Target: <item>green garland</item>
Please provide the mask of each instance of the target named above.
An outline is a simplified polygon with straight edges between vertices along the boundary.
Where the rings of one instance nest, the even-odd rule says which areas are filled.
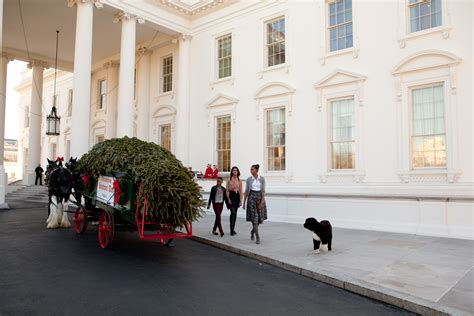
[[[78,163],[78,167],[81,173],[88,175],[91,179],[96,179],[101,175],[106,175],[118,170],[126,173],[135,180],[137,195],[139,183],[144,182],[144,195],[141,200],[135,202],[142,206],[144,196],[147,197],[150,219],[175,227],[182,227],[200,217],[203,204],[200,188],[193,180],[188,171],[174,155],[157,144],[150,143],[133,138],[124,137],[105,141],[96,145],[86,154],[82,156]]]

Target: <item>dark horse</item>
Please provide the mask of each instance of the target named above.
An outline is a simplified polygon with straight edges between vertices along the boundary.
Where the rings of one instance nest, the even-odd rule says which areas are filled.
[[[48,189],[48,194],[49,200],[48,211],[47,228],[70,227],[70,225],[65,209],[67,212],[69,199],[72,189],[72,172],[62,165],[63,158],[59,158],[55,161],[48,160],[48,169],[50,166],[52,170],[49,176]]]

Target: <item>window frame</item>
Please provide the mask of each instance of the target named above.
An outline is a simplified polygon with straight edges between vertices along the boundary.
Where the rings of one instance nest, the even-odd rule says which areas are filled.
[[[353,95],[348,95],[331,98],[327,100],[327,104],[328,108],[327,113],[327,150],[328,156],[327,161],[328,165],[327,169],[331,172],[352,172],[356,171],[358,166],[357,147],[357,128],[358,130],[357,122],[357,118],[356,97],[353,93]],[[334,168],[333,163],[333,154],[332,143],[335,143],[332,141],[333,133],[333,125],[332,120],[333,102],[343,101],[346,100],[353,100],[353,112],[354,130],[352,134],[352,138],[351,142],[353,143],[354,150],[353,154],[354,158],[353,168]],[[347,141],[338,141],[341,142],[349,142]]]
[[[409,139],[408,142],[409,146],[408,150],[409,156],[409,161],[410,171],[437,170],[447,170],[449,162],[449,154],[450,149],[448,145],[447,119],[446,115],[447,111],[446,104],[446,92],[445,81],[434,81],[430,83],[425,83],[410,85],[407,87],[408,107],[408,135]],[[446,161],[444,166],[431,166],[415,167],[414,164],[413,139],[414,126],[413,117],[413,91],[419,89],[434,87],[442,85],[443,97],[443,108],[445,129],[444,129]],[[442,135],[440,134],[432,134],[428,135],[422,135],[425,136],[429,136]]]
[[[419,6],[424,3],[424,2],[429,1],[431,6],[431,4],[433,0],[428,0],[424,1],[422,0],[418,0],[414,3],[410,3],[410,0],[406,0],[407,10],[406,8],[407,16],[406,22],[407,24],[406,26],[407,30],[407,34],[411,34],[426,31],[430,29],[438,28],[443,26],[444,19],[443,12],[443,2],[447,0],[440,0],[441,10],[441,24],[436,26],[431,26],[427,28],[423,29],[421,29],[421,25],[420,24],[420,29],[416,31],[412,31],[411,28],[411,24],[412,18],[411,14],[410,9],[415,6]],[[431,9],[430,11],[430,22],[431,20],[431,15],[432,17]],[[421,24],[421,14],[419,17]]]
[[[172,140],[172,123],[170,122],[166,122],[164,123],[158,124],[158,133],[159,141],[160,141],[159,145],[164,148],[171,152]],[[169,148],[166,148],[163,144],[163,136],[164,138],[163,132],[163,128],[166,128],[164,127],[169,128]]]
[[[220,172],[226,173],[230,173],[230,170],[232,166],[232,135],[233,129],[232,118],[232,114],[228,113],[229,114],[223,114],[214,116],[214,136],[215,134],[214,141],[215,155],[216,159],[215,160],[217,165]],[[219,125],[219,119],[223,119],[224,118],[228,118],[228,123],[230,124],[229,143],[229,147],[228,149],[220,150],[218,144],[219,131],[218,133]],[[221,151],[229,151],[229,170],[225,170],[219,163],[219,152]]]
[[[96,108],[96,110],[100,111],[101,110],[105,110],[107,103],[107,87],[108,81],[107,83],[107,78],[100,78],[102,79],[98,79],[98,100]],[[102,93],[102,82],[105,82],[105,93]]]
[[[326,26],[325,24],[326,32],[326,48],[327,46],[326,53],[329,54],[334,54],[343,53],[347,51],[352,51],[354,48],[355,37],[354,32],[354,17],[353,4],[351,0],[351,18],[350,22],[346,22],[338,24],[331,26],[330,23],[330,5],[335,3],[338,1],[348,1],[346,0],[332,0],[326,2],[326,8],[325,12],[326,18]],[[340,48],[333,51],[331,49],[331,30],[339,27],[350,23],[352,24],[352,46],[343,48]]]
[[[287,161],[287,139],[288,141],[287,132],[288,127],[287,124],[287,119],[288,111],[285,105],[281,105],[279,106],[275,106],[264,109],[264,141],[263,139],[264,147],[264,152],[265,170],[268,172],[279,172],[283,173],[287,171],[288,166]],[[284,141],[284,145],[274,146],[276,145],[269,146],[268,142],[269,130],[269,116],[268,116],[271,111],[278,111],[283,109],[284,125],[284,133],[285,137]],[[284,169],[269,169],[270,163],[270,158],[268,152],[270,148],[278,148],[283,146],[284,150]]]
[[[275,68],[282,67],[288,64],[288,20],[287,14],[279,14],[274,17],[264,21],[264,33],[263,31],[264,39],[264,58],[263,62],[264,68]],[[285,33],[284,31],[285,36],[283,41],[273,43],[268,45],[268,25],[275,22],[283,19],[284,23]],[[285,48],[284,57],[285,62],[272,65],[269,65],[268,59],[269,57],[269,45],[281,44],[283,42]]]
[[[228,32],[215,38],[215,67],[216,71],[215,72],[215,76],[214,76],[216,81],[222,81],[233,77],[233,53],[234,37],[232,32]],[[230,50],[231,52],[230,56],[227,56],[223,58],[222,59],[229,58],[230,58],[230,74],[227,76],[223,77],[219,77],[220,73],[220,67],[219,48],[219,41],[229,37],[230,37],[231,45],[229,46],[231,46]]]
[[[174,75],[173,77],[174,71],[174,57],[172,53],[165,55],[160,58],[160,87],[159,92],[160,90],[160,94],[166,94],[173,93],[174,85]],[[164,64],[166,59],[169,59],[167,58],[171,58],[171,73],[165,75],[164,73],[165,69],[165,65]],[[171,83],[171,89],[167,91],[164,91],[165,77],[166,76],[171,78],[170,85]]]

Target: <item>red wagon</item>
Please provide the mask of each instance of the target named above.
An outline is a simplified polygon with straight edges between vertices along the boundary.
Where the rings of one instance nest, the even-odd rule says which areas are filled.
[[[185,224],[182,231],[178,231],[174,227],[155,221],[151,219],[147,198],[144,198],[142,204],[137,201],[142,201],[143,189],[143,181],[136,186],[134,181],[127,174],[120,172],[115,172],[110,175],[104,176],[100,176],[97,180],[89,177],[84,177],[84,189],[81,193],[83,203],[78,203],[74,216],[74,223],[75,231],[79,234],[83,234],[86,230],[88,223],[97,223],[98,239],[99,245],[104,249],[110,246],[113,240],[116,231],[128,231],[137,230],[141,240],[158,240],[164,245],[169,245],[173,239],[182,238],[188,238],[192,237],[192,223]]]

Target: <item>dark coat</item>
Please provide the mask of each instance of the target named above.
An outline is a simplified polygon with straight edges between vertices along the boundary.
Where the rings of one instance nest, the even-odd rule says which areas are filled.
[[[215,202],[216,195],[218,188],[218,186],[216,185],[211,188],[208,204],[208,207],[213,203]],[[223,199],[226,206],[228,208],[230,207],[230,203],[228,198],[227,195],[226,188],[223,186],[221,186],[220,189],[223,190]]]
[[[41,175],[44,171],[42,167],[41,166],[37,166],[39,167],[36,167],[35,172],[36,174]]]

